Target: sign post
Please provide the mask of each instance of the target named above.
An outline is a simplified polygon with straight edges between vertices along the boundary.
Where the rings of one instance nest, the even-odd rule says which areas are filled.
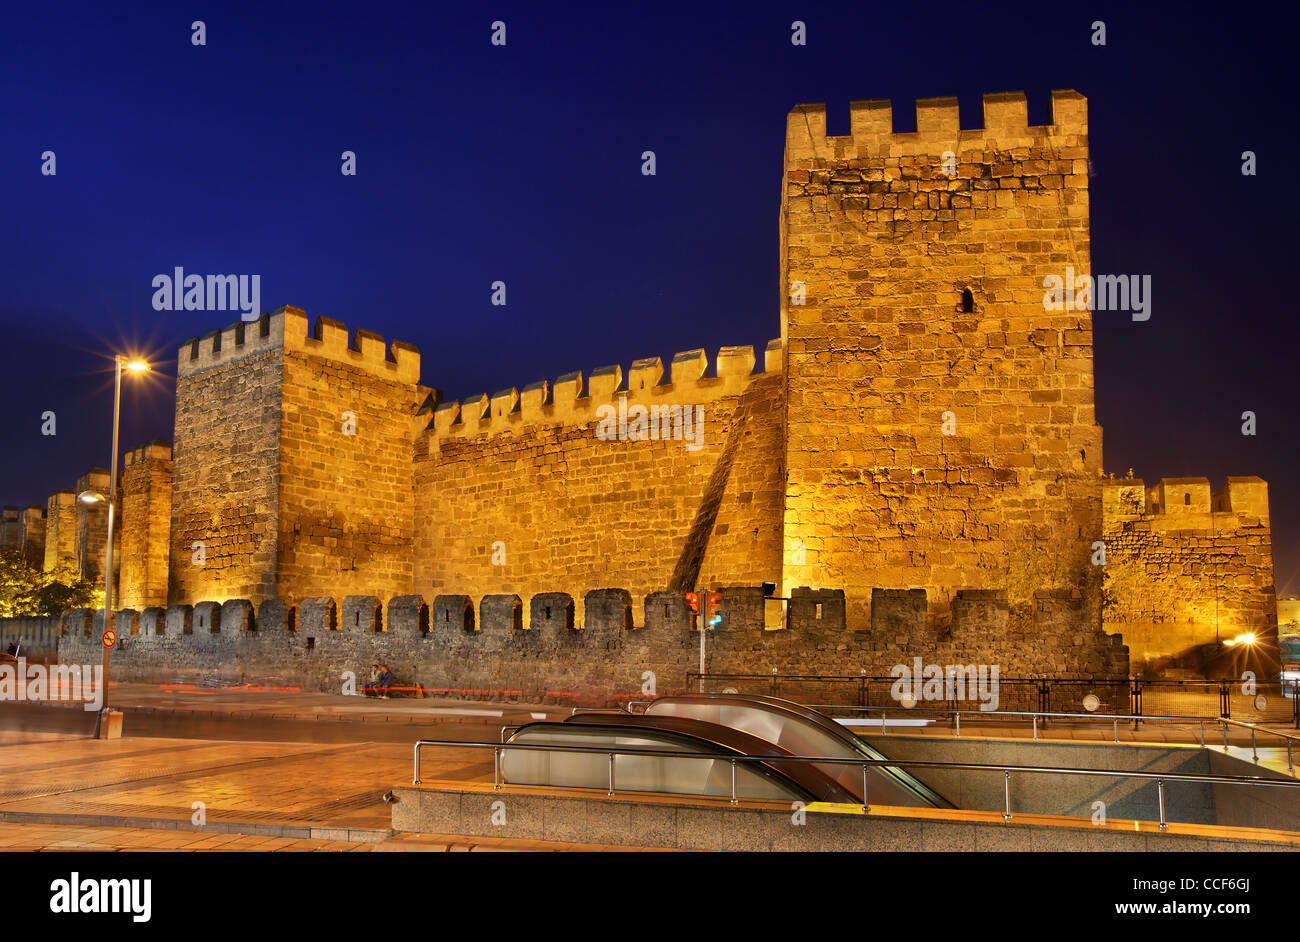
[[[704,693],[704,679],[706,655],[707,612],[707,605],[701,605],[699,616],[700,649],[699,656],[699,692]],[[707,588],[699,590],[701,595],[707,599]]]

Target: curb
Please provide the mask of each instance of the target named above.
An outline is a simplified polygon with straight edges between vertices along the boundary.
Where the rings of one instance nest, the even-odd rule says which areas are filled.
[[[2,811],[0,815],[0,823],[40,824],[175,830],[197,833],[224,833],[244,835],[339,841],[358,843],[378,843],[396,834],[392,829],[348,828],[307,825],[284,825],[221,821],[198,826],[185,817],[180,819],[9,811]]]

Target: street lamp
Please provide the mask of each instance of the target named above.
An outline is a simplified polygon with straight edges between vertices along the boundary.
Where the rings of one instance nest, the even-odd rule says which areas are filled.
[[[143,374],[151,369],[144,359],[116,354],[115,359],[115,386],[109,491],[107,496],[90,490],[81,492],[77,498],[84,504],[91,505],[106,502],[108,514],[105,559],[105,611],[104,630],[105,634],[113,628],[113,582],[112,577],[114,522],[114,498],[116,494],[119,436],[120,401],[122,371],[124,367],[132,374]],[[108,707],[110,645],[103,645],[102,698],[102,708],[97,716],[93,735],[97,739],[100,733],[102,718]]]

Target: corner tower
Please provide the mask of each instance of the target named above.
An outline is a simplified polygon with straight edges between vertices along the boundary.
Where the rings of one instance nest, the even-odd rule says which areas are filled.
[[[168,593],[171,604],[243,598],[256,602],[278,596],[295,603],[306,597],[356,594],[399,595],[413,591],[413,504],[410,417],[420,402],[418,350],[359,329],[351,340],[345,325],[319,316],[310,330],[305,312],[287,305],[253,323],[238,323],[193,340],[179,350]]]
[[[850,627],[866,628],[871,587],[924,588],[936,614],[958,589],[1008,589],[1013,598],[1038,588],[1077,585],[1086,571],[1089,547],[1100,532],[1101,429],[1094,423],[1091,312],[1045,310],[1043,281],[1049,274],[1090,273],[1086,100],[1072,90],[1052,92],[1050,126],[1030,127],[1023,93],[984,95],[984,129],[961,131],[955,98],[918,100],[916,133],[894,133],[889,101],[854,102],[849,137],[827,137],[824,105],[798,105],[788,117],[781,210],[782,336],[785,341],[787,486],[783,528],[785,585],[844,586]]]

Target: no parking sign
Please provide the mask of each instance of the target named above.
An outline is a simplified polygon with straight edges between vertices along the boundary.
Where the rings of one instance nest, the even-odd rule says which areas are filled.
[[[114,629],[107,629],[103,634],[101,639],[103,644],[106,648],[110,648],[115,644],[116,636]]]

